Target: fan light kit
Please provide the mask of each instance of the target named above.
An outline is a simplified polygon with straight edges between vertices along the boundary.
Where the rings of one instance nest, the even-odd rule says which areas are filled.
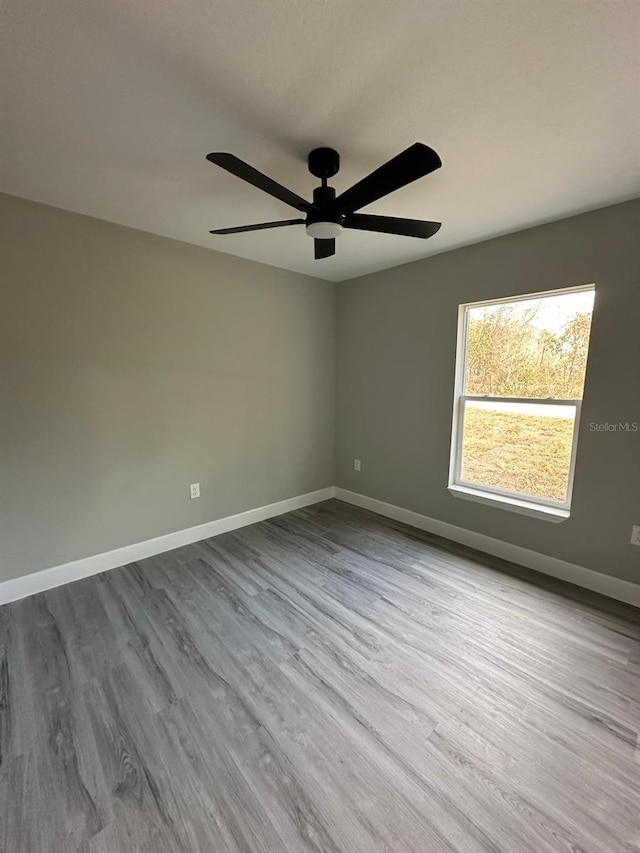
[[[336,198],[335,188],[327,186],[327,180],[339,173],[340,159],[337,151],[327,147],[313,149],[308,156],[308,168],[312,175],[321,179],[321,185],[313,191],[313,203],[307,201],[231,154],[214,152],[207,155],[208,160],[305,214],[307,218],[302,218],[212,230],[211,234],[224,235],[301,224],[305,225],[307,235],[314,239],[314,255],[317,260],[335,255],[335,240],[346,228],[427,239],[441,228],[441,223],[426,221],[355,213],[361,208],[440,168],[441,161],[436,151],[421,143],[415,143]]]
[[[343,228],[339,222],[324,221],[306,223],[306,231],[307,235],[315,239],[334,239],[342,234]]]

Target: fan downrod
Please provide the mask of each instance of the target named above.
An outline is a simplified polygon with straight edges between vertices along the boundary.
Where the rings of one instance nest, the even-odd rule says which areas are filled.
[[[338,152],[333,149],[325,147],[320,147],[311,151],[308,156],[308,167],[311,174],[325,181],[338,173],[340,166],[340,158]]]

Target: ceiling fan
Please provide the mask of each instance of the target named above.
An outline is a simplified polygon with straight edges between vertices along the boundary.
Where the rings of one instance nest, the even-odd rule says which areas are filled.
[[[340,159],[337,151],[324,147],[313,149],[308,156],[308,168],[312,175],[321,179],[321,185],[314,190],[312,204],[231,154],[214,152],[207,155],[208,160],[305,214],[305,218],[293,219],[212,230],[211,234],[231,234],[299,224],[304,224],[308,235],[314,239],[314,259],[322,259],[335,255],[335,239],[346,228],[428,239],[440,229],[442,223],[410,219],[362,214],[355,212],[384,196],[438,169],[442,164],[438,154],[431,148],[421,143],[415,143],[337,197],[334,188],[327,185],[327,180],[339,173]]]

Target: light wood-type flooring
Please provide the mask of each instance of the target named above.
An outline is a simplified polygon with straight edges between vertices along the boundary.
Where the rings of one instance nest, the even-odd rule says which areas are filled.
[[[640,850],[640,611],[488,557],[334,500],[34,596],[0,609],[0,841],[3,853],[137,853],[632,853]]]

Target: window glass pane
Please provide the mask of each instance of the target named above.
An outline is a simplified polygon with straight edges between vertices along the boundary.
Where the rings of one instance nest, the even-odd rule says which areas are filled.
[[[594,295],[592,289],[467,309],[468,335],[464,393],[468,395],[573,399],[582,399]]]
[[[523,403],[502,403],[494,401],[465,401],[462,443],[461,480],[501,490],[563,502],[566,501],[576,407],[572,406]]]

